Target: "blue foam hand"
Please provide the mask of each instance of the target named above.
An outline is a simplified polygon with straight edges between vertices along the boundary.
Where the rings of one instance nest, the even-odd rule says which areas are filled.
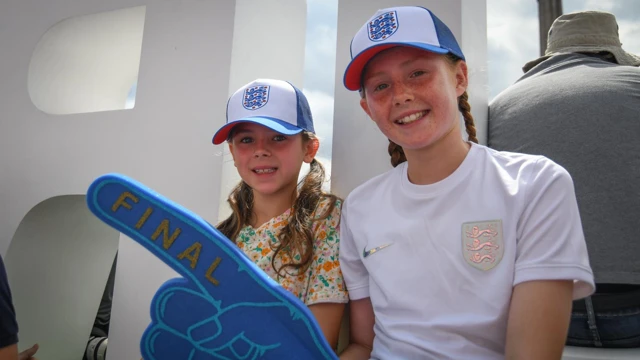
[[[310,311],[300,300],[269,277],[251,261],[225,236],[197,215],[124,175],[108,174],[97,178],[90,186],[87,193],[87,202],[90,210],[101,220],[139,243],[180,274],[182,278],[169,280],[159,288],[151,303],[151,323],[144,332],[141,342],[141,350],[144,360],[261,359],[337,359]]]

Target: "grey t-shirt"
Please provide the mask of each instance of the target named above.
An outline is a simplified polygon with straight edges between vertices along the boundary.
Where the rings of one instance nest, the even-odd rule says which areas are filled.
[[[490,104],[489,117],[489,146],[493,149],[544,155],[566,168],[573,178],[591,264],[597,283],[640,285],[640,68],[615,64],[581,54],[563,54],[551,57],[533,68],[514,84],[496,97]]]

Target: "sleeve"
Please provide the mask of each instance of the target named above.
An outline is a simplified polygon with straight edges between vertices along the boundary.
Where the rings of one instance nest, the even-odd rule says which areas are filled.
[[[520,283],[535,280],[574,280],[573,299],[578,299],[591,295],[595,289],[593,274],[591,270],[573,183],[570,174],[562,167],[548,159],[543,158],[534,165],[526,187],[522,214],[518,222],[517,237],[517,247],[514,282],[514,286]]]
[[[341,204],[338,200],[330,214],[326,218],[316,222],[313,227],[315,238],[312,267],[306,298],[306,305],[310,305],[318,303],[348,303],[348,295],[344,283],[343,275],[340,266],[339,260],[340,238],[339,233]],[[328,201],[324,201],[320,206],[315,214],[324,214],[328,205]]]
[[[369,297],[369,275],[367,269],[363,263],[356,245],[348,219],[347,212],[348,202],[347,200],[343,206],[341,217],[341,224],[340,231],[341,243],[340,262],[347,289],[351,300],[357,300]]]
[[[18,327],[16,319],[15,311],[13,306],[11,294],[5,269],[4,264],[0,256],[0,348],[6,347],[18,343]]]

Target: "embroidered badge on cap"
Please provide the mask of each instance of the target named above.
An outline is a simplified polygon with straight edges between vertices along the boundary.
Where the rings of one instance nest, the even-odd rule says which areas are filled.
[[[491,221],[471,222],[462,223],[462,254],[466,262],[476,268],[485,271],[494,268],[502,259],[504,252],[503,230],[501,220],[495,220]]]
[[[264,106],[268,102],[269,96],[269,86],[265,85],[261,85],[248,88],[244,91],[243,108],[250,110],[255,110],[260,108]]]
[[[397,15],[396,11],[392,11],[382,14],[369,22],[368,27],[369,30],[368,35],[370,40],[375,41],[382,41],[386,39],[395,33],[398,27]]]

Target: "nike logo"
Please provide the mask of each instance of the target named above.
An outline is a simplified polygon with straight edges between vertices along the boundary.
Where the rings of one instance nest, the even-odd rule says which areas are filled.
[[[392,245],[392,243],[388,243],[390,244],[386,244],[370,249],[371,250],[366,250],[366,245],[365,248],[363,250],[363,257],[365,258],[383,249]]]

